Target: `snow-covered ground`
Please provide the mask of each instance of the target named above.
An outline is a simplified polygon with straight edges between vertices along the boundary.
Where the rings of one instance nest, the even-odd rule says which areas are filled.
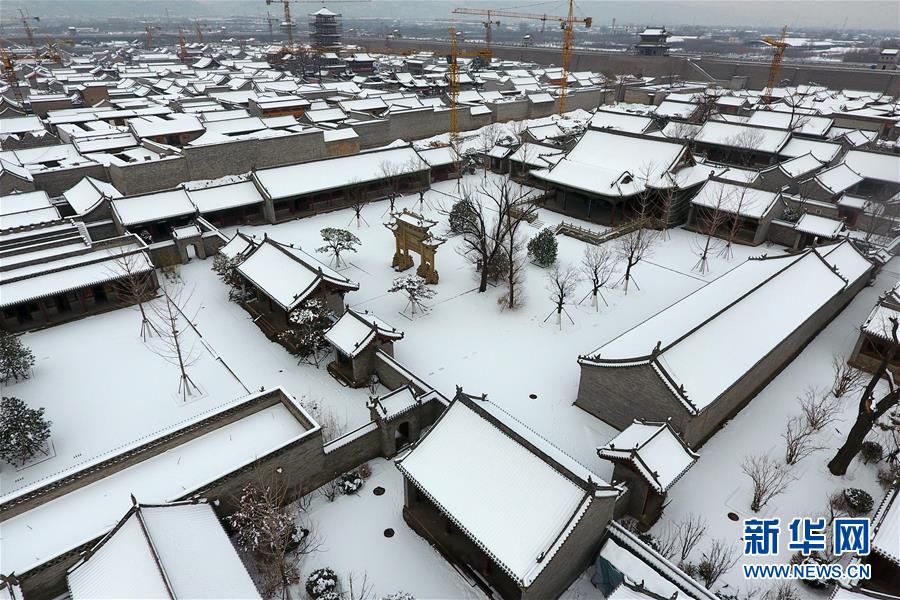
[[[378,598],[403,590],[418,598],[452,598],[456,599],[483,598],[482,594],[422,538],[406,525],[402,515],[404,497],[402,476],[391,461],[379,459],[371,462],[372,474],[357,495],[338,496],[333,503],[315,493],[308,512],[313,531],[322,539],[320,551],[309,556],[301,565],[303,580],[315,569],[329,567],[335,570],[346,593],[351,573],[354,581],[354,589],[358,590],[364,577],[371,588],[371,597]],[[291,597],[306,597],[299,585]],[[373,492],[377,486],[385,489],[384,495],[376,496]],[[384,536],[387,529],[393,529],[393,537]]]
[[[689,559],[697,561],[712,539],[720,538],[741,547],[742,519],[756,516],[749,509],[752,490],[747,476],[741,471],[740,464],[744,456],[769,452],[781,462],[784,456],[785,442],[782,436],[786,422],[801,411],[798,399],[810,385],[828,389],[833,379],[832,356],[837,354],[845,358],[850,354],[858,335],[858,328],[868,315],[880,295],[896,284],[900,273],[900,258],[894,258],[882,271],[875,285],[864,289],[841,314],[808,345],[800,355],[731,421],[700,449],[700,459],[669,493],[670,503],[652,532],[659,534],[672,522],[692,513],[704,516],[709,526],[707,536]],[[776,497],[761,510],[764,517],[780,517],[783,527],[794,517],[824,516],[830,493],[849,487],[861,488],[869,492],[878,503],[885,493],[876,482],[877,465],[855,460],[844,477],[832,477],[826,465],[842,442],[855,417],[859,394],[841,398],[842,418],[818,434],[815,444],[825,447],[793,466],[792,475],[797,478],[784,494]],[[720,580],[731,590],[752,588],[737,566]],[[767,558],[767,562],[787,563],[791,554],[783,540],[780,556]],[[728,518],[729,511],[737,514],[740,520],[734,522]],[[814,597],[805,586],[801,586],[804,592]]]
[[[197,359],[187,370],[201,391],[185,403],[178,393],[180,377],[179,368],[153,352],[154,339],[146,343],[140,338],[141,316],[137,309],[122,309],[24,335],[21,339],[36,357],[32,378],[2,386],[3,395],[19,397],[31,407],[45,407],[45,417],[53,423],[49,457],[39,454],[23,467],[16,468],[0,460],[0,501],[29,487],[43,484],[73,469],[79,469],[152,435],[247,394],[248,390],[217,357],[215,346],[206,345],[193,329],[187,329],[182,340],[184,351]]]
[[[348,294],[346,300],[353,308],[369,310],[407,334],[394,347],[399,361],[450,397],[458,384],[470,393],[487,393],[490,398],[602,476],[610,476],[611,466],[597,457],[595,449],[615,435],[615,429],[573,406],[579,380],[578,355],[591,352],[605,342],[680,299],[752,255],[780,250],[738,247],[732,260],[711,259],[709,272],[702,276],[691,270],[697,259],[691,250],[697,235],[674,229],[632,273],[639,289],[603,291],[610,306],[594,312],[588,299],[583,305],[567,307],[575,325],[564,319],[561,331],[549,315],[553,308],[546,289],[546,270],[528,263],[521,291],[524,302],[516,311],[502,311],[497,301],[505,293],[502,284],[479,295],[473,266],[457,252],[462,240],[451,238],[437,250],[436,267],[441,277],[429,312],[411,319],[404,311],[406,298],[386,291],[397,273],[389,266],[395,247],[393,234],[381,224],[388,220],[386,201],[368,205],[362,213],[368,224],[357,229],[351,210],[342,210],[272,226],[242,227],[240,232],[261,237],[264,233],[280,242],[296,244],[311,252],[320,245],[319,230],[325,227],[346,227],[363,241],[358,253],[345,257],[350,263],[341,273],[360,284],[360,291]],[[348,429],[368,422],[367,393],[341,387],[322,369],[299,364],[281,347],[268,341],[241,308],[227,301],[227,291],[210,270],[211,262],[196,260],[182,268],[182,277],[195,287],[194,301],[203,307],[193,311],[201,329],[249,387],[280,383],[299,398],[316,399],[346,418]],[[437,211],[440,204],[449,209],[455,198],[456,180],[437,183],[425,196],[425,216],[439,221],[438,233],[446,233],[446,219]],[[559,235],[559,263],[579,266],[586,243]],[[543,209],[539,216],[542,226],[555,226],[563,216]],[[419,209],[418,195],[399,198],[395,208]],[[482,180],[481,174],[467,176],[466,182],[475,188]],[[575,299],[581,300],[590,289],[582,282]],[[536,227],[525,226],[526,237],[538,233]],[[580,225],[597,230],[601,227],[577,221]]]

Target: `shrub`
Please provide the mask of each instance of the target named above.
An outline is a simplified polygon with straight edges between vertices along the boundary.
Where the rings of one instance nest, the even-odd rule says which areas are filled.
[[[856,515],[867,514],[872,510],[874,503],[872,496],[865,491],[857,488],[848,488],[843,491],[844,500],[849,513]]]
[[[345,474],[340,478],[340,489],[343,494],[347,495],[356,493],[363,485],[363,480],[358,471],[352,471]]]
[[[618,520],[618,524],[630,532],[637,534],[639,529],[639,524],[636,518],[629,516],[624,516]]]
[[[369,478],[372,474],[372,470],[370,465],[366,461],[359,466],[357,470],[360,477],[365,480]]]
[[[660,551],[660,547],[659,542],[652,534],[648,533],[643,533],[638,535],[638,538],[646,544],[658,552]]]
[[[305,588],[309,596],[315,600],[330,600],[339,596],[335,595],[338,584],[338,578],[335,572],[331,568],[325,567],[313,571],[306,580]]]
[[[879,462],[883,456],[883,447],[878,442],[870,441],[866,441],[861,445],[860,454],[865,464]]]
[[[392,594],[387,595],[382,598],[382,600],[415,600],[415,598],[412,594],[403,591],[399,591]]]
[[[885,488],[889,488],[896,479],[900,478],[900,464],[896,463],[891,463],[884,467],[878,470],[877,478],[880,485]]]
[[[11,380],[27,379],[35,361],[33,354],[21,341],[19,337],[4,331],[0,331],[0,382],[5,383]]]
[[[2,397],[0,404],[0,459],[12,463],[23,463],[39,452],[46,454],[44,447],[50,437],[50,427],[52,423],[44,418],[44,408],[33,409],[29,407],[20,399],[13,397]]]
[[[556,238],[553,232],[550,228],[544,228],[528,242],[527,249],[528,256],[532,258],[537,264],[543,267],[547,267],[556,262],[558,250],[558,246]]]
[[[448,218],[450,231],[455,234],[465,233],[471,218],[471,215],[474,214],[475,210],[471,201],[466,199],[462,199],[455,203],[452,207]]]
[[[506,276],[509,268],[509,258],[505,252],[497,252],[488,265],[487,279],[492,283],[496,283]]]

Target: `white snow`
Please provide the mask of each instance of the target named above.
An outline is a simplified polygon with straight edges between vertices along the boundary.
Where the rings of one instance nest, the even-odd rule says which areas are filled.
[[[708,180],[691,201],[694,204],[711,209],[715,209],[753,219],[761,219],[769,213],[779,198],[779,194],[735,184],[714,180]]]
[[[649,130],[655,121],[651,118],[646,116],[629,114],[624,112],[599,110],[591,117],[589,125],[592,129],[610,129],[634,133],[643,133]]]
[[[195,214],[198,211],[183,188],[173,190],[119,198],[112,201],[112,207],[122,225],[127,227],[144,223],[163,221],[171,218]]]
[[[423,440],[409,453],[397,462],[399,468],[477,543],[483,546],[512,577],[528,586],[548,561],[542,563],[537,559],[549,549],[585,500],[585,491],[461,402],[454,402]]]
[[[84,564],[73,570],[67,578],[69,590],[74,600],[83,600],[106,598],[166,598],[170,596],[161,572],[152,555],[152,551],[144,531],[136,515],[132,515],[98,551]]]
[[[826,189],[834,193],[839,193],[844,191],[863,181],[863,178],[844,162],[829,169],[820,172],[815,176],[815,180],[821,184]]]
[[[823,238],[835,238],[844,227],[843,221],[832,219],[809,213],[804,213],[794,227],[798,231]]]
[[[896,564],[900,564],[900,496],[896,487],[889,492],[873,518],[874,534],[871,541],[872,549],[890,560]]]
[[[185,496],[195,489],[264,455],[304,435],[307,431],[283,404],[279,403],[227,424],[178,446],[0,523],[0,535],[4,541],[4,551],[0,558],[0,571],[5,572],[25,572],[30,568],[103,534],[113,527],[132,505],[130,494],[146,502],[167,502]]]
[[[895,184],[900,184],[900,156],[893,154],[870,152],[859,150],[850,150],[844,158],[844,163],[863,178]]]
[[[741,148],[764,153],[776,154],[786,145],[791,137],[790,133],[786,131],[753,127],[719,121],[707,121],[698,132],[694,139],[698,142],[730,147]]]
[[[377,335],[383,335],[399,339],[403,334],[374,315],[363,312],[357,312],[351,309],[343,314],[325,334],[325,338],[341,352],[350,357],[354,357],[364,350],[372,339]]]
[[[635,422],[598,450],[602,458],[628,460],[645,476],[650,484],[659,492],[666,492],[696,461],[697,455],[688,450],[665,423],[660,424]]]
[[[202,189],[187,190],[187,194],[190,200],[197,208],[201,214],[245,206],[263,203],[263,198],[252,181],[245,181],[223,185],[206,187]]]
[[[403,174],[410,174],[430,169],[412,148],[406,147],[379,151],[374,151],[324,160],[259,170],[255,171],[254,176],[260,186],[269,197],[278,199],[304,195],[343,187],[353,184],[361,184],[385,179],[384,166],[394,169]]]
[[[103,198],[112,199],[122,197],[122,194],[111,184],[103,182],[91,177],[84,177],[73,187],[63,193],[63,196],[69,204],[78,215],[84,215],[98,205]]]
[[[646,179],[656,180],[662,172],[671,170],[686,150],[682,144],[655,138],[642,138],[616,134],[605,131],[589,129],[567,155],[554,166],[547,170],[533,171],[533,176],[549,183],[562,185],[597,195],[618,197],[635,195],[645,189]]]

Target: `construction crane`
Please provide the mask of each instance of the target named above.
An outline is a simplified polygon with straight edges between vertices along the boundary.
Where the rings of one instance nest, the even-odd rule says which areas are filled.
[[[773,47],[775,50],[772,59],[766,88],[764,91],[763,100],[766,105],[770,104],[780,68],[786,49],[789,45],[785,40],[787,29],[787,25],[782,30],[780,38],[775,38],[771,36],[766,36],[762,38],[763,43]]]
[[[495,16],[523,19],[540,20],[545,26],[548,21],[559,23],[563,33],[562,56],[562,78],[560,83],[559,106],[560,115],[565,112],[568,83],[568,67],[572,53],[574,38],[574,24],[579,23],[584,24],[585,28],[590,28],[592,24],[592,17],[576,17],[574,13],[574,0],[568,0],[568,11],[565,17],[542,14],[500,10],[492,10],[469,8],[456,8],[453,12],[457,14],[482,15],[491,18]]]
[[[458,115],[459,77],[459,69],[458,58],[463,57],[480,57],[489,64],[491,57],[491,51],[487,49],[474,52],[468,52],[460,51],[458,45],[458,37],[455,27],[449,27],[451,49],[448,58],[448,76],[450,107],[450,116],[449,131],[451,142],[456,142],[459,136]]]
[[[203,34],[203,27],[200,21],[196,20],[193,22],[199,43],[202,44],[204,43]]]
[[[25,108],[18,82],[18,77],[15,71],[14,56],[5,49],[0,46],[0,62],[2,62],[3,78],[10,87],[13,93],[14,98],[21,108]]]
[[[179,56],[183,62],[187,62],[188,56],[184,31],[181,27],[178,28],[179,36]]]
[[[157,26],[148,25],[145,27],[146,35],[146,48],[149,49],[152,47],[153,36],[153,32],[161,29]]]
[[[492,42],[492,31],[494,26],[499,27],[501,22],[492,18],[497,12],[493,10],[485,10],[483,15],[487,17],[485,20],[479,21],[485,29],[485,40],[486,48],[490,49]],[[470,9],[459,8],[453,10],[453,13],[458,14],[468,14],[466,11]]]
[[[287,37],[287,45],[281,49],[287,53],[294,53],[293,24],[290,9],[290,0],[280,0],[283,5],[284,19],[282,25],[285,29]],[[277,3],[279,0],[265,0],[267,6]]]
[[[73,39],[64,39],[58,41],[51,37],[47,42],[47,57],[54,63],[58,65],[62,65],[62,57],[59,51],[59,44],[62,43],[70,46],[74,46],[75,42]]]
[[[18,11],[30,46],[35,56],[37,55],[37,48],[34,37],[34,28],[30,25],[29,20],[39,21],[40,17],[31,17],[26,9],[19,8]]]

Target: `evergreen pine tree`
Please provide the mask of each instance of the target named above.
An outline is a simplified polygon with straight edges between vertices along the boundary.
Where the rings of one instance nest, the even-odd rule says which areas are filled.
[[[27,379],[34,362],[34,357],[30,349],[23,345],[20,339],[16,336],[4,331],[0,335],[0,381],[5,384],[10,380]]]
[[[34,409],[30,408],[20,399],[13,397],[3,397],[0,403],[0,459],[13,463],[22,463],[40,452],[46,453],[43,448],[50,435],[50,427],[51,423],[43,417],[44,408]]]
[[[546,268],[556,262],[557,258],[558,245],[554,232],[549,228],[544,228],[528,242],[527,249],[528,255],[539,265]]]

